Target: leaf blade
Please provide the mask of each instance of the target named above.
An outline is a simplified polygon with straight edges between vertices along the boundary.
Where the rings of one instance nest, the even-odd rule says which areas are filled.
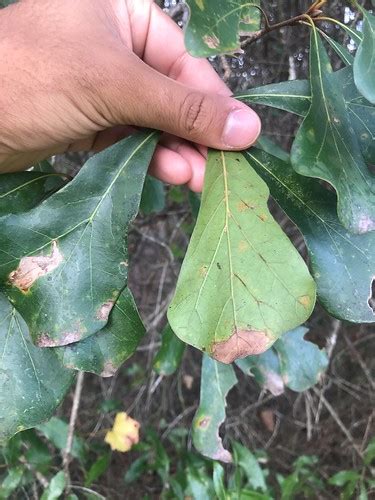
[[[318,299],[329,313],[335,317],[356,323],[375,323],[375,313],[369,305],[369,301],[375,265],[375,257],[372,249],[375,245],[375,233],[371,232],[363,235],[350,234],[339,221],[336,212],[336,202],[334,194],[324,189],[313,180],[299,176],[294,172],[290,164],[281,161],[265,152],[253,148],[243,153],[246,158],[267,183],[273,197],[290,218],[300,229],[305,239],[310,256],[312,273],[317,285]]]
[[[31,342],[27,327],[23,320],[4,296],[0,293],[0,442],[23,430],[33,427],[51,417],[55,410],[62,400],[74,379],[74,372],[63,368],[53,352],[36,347]]]
[[[129,289],[125,288],[121,293],[109,317],[109,321],[103,329],[79,342],[71,344],[67,346],[54,348],[54,350],[64,366],[70,369],[94,373],[103,377],[109,377],[113,376],[126,360],[130,358],[135,352],[146,331],[140,317],[133,297]]]
[[[185,44],[191,55],[198,57],[207,57],[218,54],[229,53],[240,50],[239,31],[247,34],[259,29],[260,17],[260,11],[253,5],[259,5],[259,0],[254,0],[250,2],[243,0],[230,0],[217,2],[216,0],[188,0],[188,4],[190,9],[190,17],[185,34]]]
[[[157,143],[157,132],[143,132],[124,140],[89,160],[72,182],[26,214],[9,215],[0,219],[0,231],[2,235],[2,250],[0,254],[0,280],[4,286],[4,291],[13,302],[28,324],[34,342],[45,347],[54,347],[75,342],[93,334],[106,325],[110,311],[127,281],[127,252],[126,239],[128,228],[138,211],[141,193],[148,166]]]
[[[200,212],[179,278],[175,296],[169,309],[168,316],[172,329],[181,340],[207,352],[220,361],[228,363],[239,357],[263,352],[284,332],[302,323],[309,317],[315,302],[315,285],[301,257],[268,212],[267,202],[269,194],[268,188],[254,172],[249,171],[241,155],[235,153],[210,152]]]
[[[298,173],[305,176],[318,178],[329,182],[336,190],[338,197],[338,215],[345,227],[353,233],[364,233],[375,229],[375,180],[367,168],[362,155],[358,140],[352,131],[343,96],[337,92],[329,76],[329,71],[326,67],[327,54],[317,31],[313,28],[311,36],[310,67],[312,100],[310,109],[304,120],[292,146],[291,158],[293,167]]]
[[[363,38],[358,48],[354,63],[354,76],[356,85],[361,94],[369,101],[373,104],[375,104],[375,59],[374,55],[375,51],[375,17],[364,9],[360,8],[363,14],[364,20]]]
[[[232,461],[231,453],[223,448],[222,440],[219,435],[219,429],[225,418],[226,396],[237,381],[233,368],[229,365],[225,365],[217,362],[204,354],[202,364],[200,403],[192,424],[192,435],[194,446],[201,454],[214,460],[219,460],[228,463]]]

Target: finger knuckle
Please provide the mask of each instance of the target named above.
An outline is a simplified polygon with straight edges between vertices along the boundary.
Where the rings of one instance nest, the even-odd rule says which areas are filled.
[[[190,135],[200,134],[206,132],[209,127],[212,108],[208,99],[206,96],[197,92],[192,92],[187,95],[183,102],[181,112],[182,128]]]

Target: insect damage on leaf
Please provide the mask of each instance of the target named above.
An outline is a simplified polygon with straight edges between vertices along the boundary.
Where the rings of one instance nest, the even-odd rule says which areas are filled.
[[[83,337],[86,332],[86,330],[78,321],[75,326],[75,329],[68,332],[63,333],[61,339],[57,341],[57,340],[52,338],[46,333],[38,337],[36,344],[40,347],[46,347],[50,348],[69,345],[80,341]]]
[[[205,35],[203,38],[204,43],[211,49],[215,49],[219,46],[220,42],[218,38],[215,36],[211,36]]]
[[[212,347],[212,357],[218,361],[226,364],[230,364],[235,360],[251,355],[259,355],[268,349],[273,342],[267,335],[265,332],[253,330],[243,330],[237,331],[237,329],[228,340],[220,342],[214,343]]]
[[[107,362],[106,362],[100,375],[100,376],[104,378],[108,378],[114,376],[118,368],[110,361],[109,361]]]
[[[23,257],[20,261],[18,268],[9,274],[9,282],[23,292],[27,293],[36,281],[41,277],[55,270],[63,261],[63,257],[57,246],[57,241],[52,241],[52,250],[50,255],[34,256]]]
[[[114,306],[115,302],[114,300],[109,300],[103,304],[100,308],[98,312],[97,317],[100,320],[107,321],[112,310]]]
[[[211,418],[207,416],[203,416],[197,420],[195,424],[196,426],[197,427],[201,429],[206,429],[209,425],[211,421]]]

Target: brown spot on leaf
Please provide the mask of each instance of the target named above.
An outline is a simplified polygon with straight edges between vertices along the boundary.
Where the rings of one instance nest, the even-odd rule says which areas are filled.
[[[266,214],[261,214],[258,216],[260,220],[264,222],[267,221],[268,217]]]
[[[242,239],[239,243],[238,248],[241,253],[247,250],[249,246],[247,242],[243,240]]]
[[[374,220],[369,217],[365,215],[363,215],[360,220],[359,223],[359,230],[360,234],[365,233],[371,231],[375,229],[375,220]]]
[[[117,369],[111,361],[107,362],[106,362],[103,367],[103,370],[100,375],[101,377],[106,378],[114,376],[117,371]]]
[[[196,427],[200,429],[207,429],[211,421],[211,417],[205,416],[198,419],[198,421],[196,423]]]
[[[242,23],[247,24],[252,24],[254,22],[254,18],[253,17],[249,15],[245,15],[241,20]]]
[[[226,364],[230,364],[237,359],[252,355],[257,355],[262,353],[270,347],[271,341],[266,333],[262,331],[252,330],[236,330],[228,340],[214,343],[212,347],[212,357],[218,361]]]
[[[87,331],[87,329],[78,322],[75,325],[75,330],[70,331],[62,334],[60,337],[55,339],[50,337],[48,334],[44,334],[39,337],[36,342],[38,347],[55,347],[64,346],[78,342],[81,340]]]
[[[203,42],[211,49],[215,49],[219,47],[220,43],[220,41],[215,35],[209,36],[210,35],[205,35],[203,38]]]
[[[310,297],[308,295],[304,295],[304,296],[299,297],[298,302],[305,307],[308,307],[310,305],[311,301]]]
[[[199,275],[203,277],[205,277],[207,273],[207,267],[208,266],[204,265],[200,267],[199,271]]]
[[[237,208],[238,212],[242,212],[246,211],[246,210],[251,208],[249,204],[242,200],[237,204]]]
[[[71,344],[78,342],[82,339],[83,334],[82,330],[78,331],[74,331],[65,333],[60,339],[54,339],[45,334],[38,338],[37,343],[37,347],[56,347],[63,346]]]
[[[63,261],[63,257],[57,246],[57,241],[52,241],[52,250],[50,255],[32,256],[24,257],[20,260],[18,268],[9,274],[9,280],[10,284],[16,287],[23,292],[27,293],[35,282],[41,277],[55,270]]]
[[[109,316],[114,306],[115,301],[113,300],[109,300],[103,304],[100,308],[97,313],[97,319],[99,320],[108,321]]]

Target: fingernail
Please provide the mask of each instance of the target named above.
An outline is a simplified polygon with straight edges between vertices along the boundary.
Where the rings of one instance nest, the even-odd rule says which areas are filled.
[[[261,124],[260,119],[256,113],[249,108],[235,109],[229,114],[223,132],[223,143],[230,148],[246,148],[255,142],[261,131]]]

